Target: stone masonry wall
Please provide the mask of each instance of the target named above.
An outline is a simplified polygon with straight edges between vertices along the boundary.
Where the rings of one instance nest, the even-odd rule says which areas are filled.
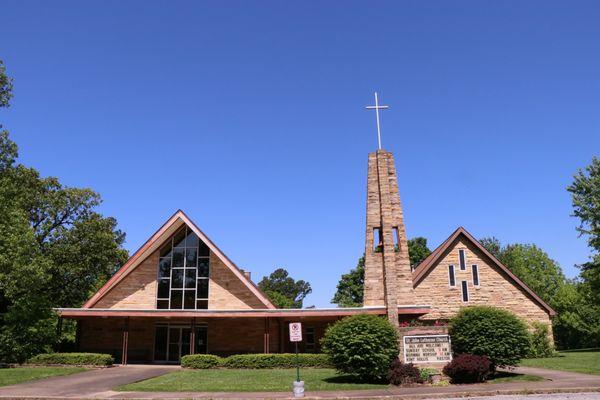
[[[548,313],[523,290],[519,287],[503,272],[492,264],[490,259],[471,243],[459,237],[452,245],[440,261],[423,279],[414,290],[415,298],[415,303],[431,305],[432,309],[430,313],[421,318],[431,320],[452,318],[463,307],[475,305],[488,305],[505,309],[514,313],[529,323],[536,321],[547,324],[551,330],[551,322]],[[466,249],[466,271],[460,271],[458,249]],[[448,265],[454,265],[456,283],[456,287],[449,287]],[[469,302],[462,302],[461,281],[467,281],[469,294]],[[479,287],[473,285],[472,264],[478,265],[479,275]]]
[[[92,308],[133,309],[155,309],[156,305],[157,283],[156,285],[159,255],[159,251],[155,251],[143,261],[100,300]],[[241,280],[237,278],[234,274],[212,251],[210,255],[209,309],[263,309],[267,308]]]

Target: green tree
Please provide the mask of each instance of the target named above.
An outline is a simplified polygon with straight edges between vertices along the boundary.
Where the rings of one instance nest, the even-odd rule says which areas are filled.
[[[584,170],[579,169],[577,173],[574,177],[574,182],[566,189],[572,194],[572,203],[574,210],[572,215],[579,218],[580,224],[577,229],[580,235],[587,236],[588,245],[592,248],[595,254],[592,254],[590,261],[580,265],[581,273],[580,277],[589,288],[589,292],[588,296],[590,301],[597,306],[600,306],[600,253],[600,210],[600,159],[593,157],[591,164],[587,166]]]
[[[52,311],[52,307],[77,307],[125,261],[128,253],[121,247],[125,236],[118,230],[114,219],[104,217],[95,210],[101,201],[98,194],[89,189],[64,187],[57,178],[42,178],[37,170],[17,164],[18,146],[10,139],[7,131],[3,129],[0,133],[0,328],[0,361],[22,361],[35,353],[50,350],[61,339],[56,336],[56,317]],[[11,97],[12,80],[5,78],[3,65],[0,69],[0,107],[7,107]],[[72,336],[72,332],[65,332],[65,336]]]
[[[485,238],[480,241],[486,248],[518,277],[547,303],[554,307],[554,303],[557,299],[556,296],[560,289],[567,281],[561,268],[558,263],[550,258],[548,254],[534,244],[510,244],[503,247],[497,238],[492,237],[490,238]]]
[[[337,286],[337,290],[332,300],[332,303],[336,304],[340,307],[360,307],[363,305],[364,283],[364,274],[365,258],[364,254],[359,259],[356,267],[346,274],[343,274]]]
[[[584,170],[579,169],[577,173],[574,177],[574,182],[566,189],[572,194],[572,204],[574,209],[573,216],[580,218],[580,225],[577,229],[580,234],[588,237],[588,243],[595,251],[600,252],[600,159],[593,157],[591,164],[587,166]]]
[[[7,107],[10,105],[10,101],[12,97],[12,92],[13,84],[12,78],[6,75],[6,70],[4,64],[2,60],[0,60],[0,107]]]
[[[495,237],[487,237],[479,240],[480,244],[482,244],[484,248],[485,248],[495,257],[499,259],[501,257],[501,253],[502,247],[500,241]]]
[[[408,248],[411,267],[415,267],[428,256],[431,254],[431,250],[427,247],[427,239],[423,237],[417,237],[408,240]]]
[[[343,275],[338,283],[336,292],[331,302],[341,307],[361,307],[363,303],[365,255],[363,254],[359,259],[356,267],[351,269],[349,273]],[[427,239],[422,237],[417,237],[408,240],[408,248],[411,266],[414,267],[427,257],[431,252],[427,245]]]
[[[302,308],[304,298],[313,291],[309,283],[303,280],[297,281],[290,277],[288,271],[282,268],[278,268],[266,278],[266,276],[258,283],[259,288],[266,293],[274,304],[279,308]]]

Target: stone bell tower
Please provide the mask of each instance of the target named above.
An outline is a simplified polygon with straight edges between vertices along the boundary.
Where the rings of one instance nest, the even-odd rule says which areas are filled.
[[[381,149],[381,143],[378,150],[368,155],[367,207],[365,254],[364,306],[385,306],[387,310],[387,316],[394,326],[398,326],[398,305],[408,305],[414,303],[412,275],[409,258],[407,241],[394,161],[393,154]],[[376,106],[378,126],[378,133],[380,138],[378,111],[379,107],[376,96]]]

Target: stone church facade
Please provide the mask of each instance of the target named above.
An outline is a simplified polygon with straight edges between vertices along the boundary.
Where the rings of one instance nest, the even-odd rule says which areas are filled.
[[[287,331],[289,322],[302,322],[304,331],[300,352],[319,352],[319,341],[328,325],[346,316],[360,314],[373,314],[388,318],[398,329],[401,335],[440,333],[446,329],[437,322],[447,320],[463,307],[485,304],[507,309],[530,323],[537,321],[551,326],[552,309],[496,259],[461,226],[428,257],[412,270],[409,261],[407,241],[393,155],[383,149],[369,154],[368,165],[364,306],[355,308],[277,309],[252,281],[249,273],[240,269],[181,211],[177,211],[81,308],[56,310],[61,317],[77,320],[77,346],[80,351],[112,353],[120,363],[134,362],[177,363],[183,355],[199,353],[226,355],[244,353],[267,353],[290,352],[292,348]]]

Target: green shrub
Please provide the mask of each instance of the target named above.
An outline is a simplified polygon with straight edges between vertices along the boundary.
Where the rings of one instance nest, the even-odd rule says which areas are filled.
[[[436,369],[434,368],[422,368],[421,370],[420,368],[420,373],[422,381],[425,382],[429,381],[429,380],[432,375],[436,375],[441,373]]]
[[[34,356],[27,361],[28,364],[47,365],[84,365],[105,366],[109,366],[113,364],[114,360],[112,356],[108,354],[90,353],[47,353]]]
[[[222,366],[224,361],[221,357],[215,355],[207,354],[195,354],[193,355],[186,355],[181,358],[181,366],[185,368],[200,369],[207,369],[216,368]]]
[[[230,356],[224,359],[222,365],[227,368],[256,369],[289,368],[296,368],[296,354],[283,354],[242,354]],[[298,355],[298,362],[301,367],[310,367],[325,368],[333,366],[328,356],[324,354],[313,354],[303,353]]]
[[[516,366],[521,359],[528,355],[530,344],[530,338],[525,323],[512,313],[501,309],[487,306],[475,306],[462,309],[450,322],[449,331],[452,341],[452,347],[454,354],[469,354],[487,356],[492,364],[492,371],[497,367]]]
[[[554,347],[552,345],[549,338],[549,331],[547,325],[539,322],[532,322],[533,331],[530,335],[530,347],[528,356],[532,358],[536,358],[549,357],[553,356],[555,353]]]
[[[321,341],[323,351],[330,356],[333,365],[340,372],[353,375],[358,379],[374,381],[384,379],[394,359],[398,357],[398,345],[397,332],[387,319],[372,315],[357,315],[345,318],[328,327]]]

